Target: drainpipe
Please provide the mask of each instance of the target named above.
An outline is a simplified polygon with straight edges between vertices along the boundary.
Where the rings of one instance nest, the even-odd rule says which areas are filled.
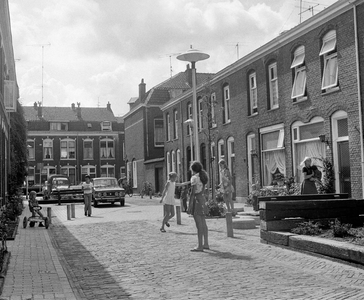
[[[364,163],[363,152],[364,148],[363,144],[363,132],[362,117],[363,117],[362,113],[361,92],[360,72],[359,65],[360,67],[359,58],[358,38],[357,21],[357,14],[356,5],[354,4],[353,3],[354,25],[355,42],[356,60],[357,84],[358,98],[359,122],[360,140],[360,144],[361,152],[360,150],[361,158],[361,174],[362,181],[361,185],[362,191],[362,198],[364,198]]]

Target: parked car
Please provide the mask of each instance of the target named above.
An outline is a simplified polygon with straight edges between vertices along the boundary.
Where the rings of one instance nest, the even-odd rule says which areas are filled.
[[[120,202],[120,205],[123,206],[125,205],[125,190],[119,186],[116,178],[112,177],[99,177],[97,178],[93,178],[93,185],[94,189],[93,196],[93,206],[96,207],[100,203],[109,203],[113,204],[116,202]]]
[[[83,201],[83,192],[81,187],[74,186],[70,186],[70,181],[68,175],[59,174],[55,174],[50,176],[46,182],[45,181],[45,186],[43,198],[44,200],[68,200]],[[60,195],[60,199],[59,198]]]
[[[37,193],[37,197],[42,197],[43,195],[44,189],[43,185],[37,184],[33,184],[35,185],[28,186],[28,195],[31,191],[35,191]],[[24,196],[26,193],[26,186],[23,186],[22,189]]]

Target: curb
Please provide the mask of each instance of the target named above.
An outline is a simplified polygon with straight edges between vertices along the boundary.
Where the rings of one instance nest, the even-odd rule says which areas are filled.
[[[278,245],[294,249],[317,254],[357,264],[364,265],[364,247],[346,242],[335,241],[328,239],[309,236],[298,235],[288,232],[281,232],[260,230],[261,243]]]
[[[10,260],[11,254],[10,252],[5,252],[4,255],[3,262],[0,275],[0,295],[1,295],[3,290],[5,279],[5,278],[8,268]]]

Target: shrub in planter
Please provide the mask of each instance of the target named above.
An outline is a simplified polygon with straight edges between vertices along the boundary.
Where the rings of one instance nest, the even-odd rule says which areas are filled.
[[[352,234],[349,233],[349,232],[352,226],[352,224],[341,223],[338,219],[334,219],[336,220],[330,224],[330,228],[332,229],[334,238],[335,237],[344,237]]]
[[[291,232],[296,234],[303,235],[309,235],[313,236],[314,235],[318,235],[322,232],[321,225],[321,224],[317,222],[317,223],[310,221],[306,222],[299,223],[297,227],[292,229]]]
[[[23,210],[23,201],[21,196],[17,195],[12,195],[7,201],[5,205],[5,208],[3,212],[6,218],[11,221],[16,221],[18,216],[20,216]]]
[[[224,206],[224,202],[219,202],[215,200],[211,199],[206,202],[206,205],[208,209],[208,215],[211,216],[215,216],[219,217],[224,215],[225,211]]]

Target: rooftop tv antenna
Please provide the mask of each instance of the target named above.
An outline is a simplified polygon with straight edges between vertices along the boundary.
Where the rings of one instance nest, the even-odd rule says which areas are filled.
[[[170,54],[166,54],[162,56],[160,56],[160,58],[163,57],[167,57],[168,55],[169,59],[169,63],[170,75],[171,78],[173,75],[172,60],[172,56],[176,56],[182,53],[168,53]]]
[[[49,46],[52,44],[48,43],[46,44],[37,44],[29,45],[27,46],[41,47],[42,49],[42,74],[41,81],[42,79],[41,92],[42,96],[41,101],[41,106],[43,106],[44,93],[43,89],[44,91],[44,48],[45,46]]]

